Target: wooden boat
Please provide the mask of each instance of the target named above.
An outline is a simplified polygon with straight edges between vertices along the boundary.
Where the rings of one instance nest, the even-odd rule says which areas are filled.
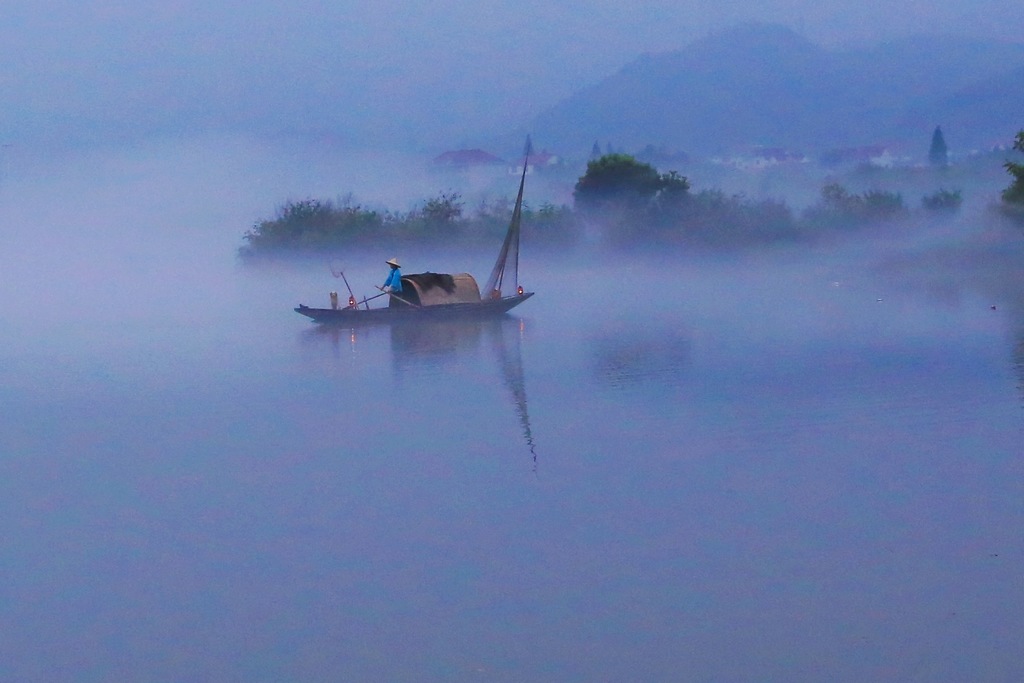
[[[518,264],[520,231],[524,186],[530,147],[528,138],[520,185],[511,220],[496,262],[482,292],[473,277],[467,273],[452,274],[422,273],[402,276],[402,292],[396,293],[388,292],[389,302],[388,306],[370,307],[367,299],[357,302],[349,287],[348,306],[338,306],[336,293],[331,295],[332,304],[331,308],[314,308],[301,304],[293,310],[319,323],[344,325],[426,319],[452,319],[483,318],[502,315],[533,296],[534,292],[526,292],[518,282]]]
[[[480,299],[476,301],[427,304],[399,303],[401,295],[393,295],[389,307],[360,308],[353,306],[334,308],[313,308],[301,304],[293,310],[319,323],[342,324],[356,324],[374,322],[386,322],[425,319],[436,320],[483,318],[502,315],[521,303],[532,297],[534,292],[525,292],[489,299]],[[403,276],[403,294],[407,293],[408,285],[404,280],[415,276]],[[430,273],[420,275],[440,275]],[[403,297],[400,301],[408,301]]]

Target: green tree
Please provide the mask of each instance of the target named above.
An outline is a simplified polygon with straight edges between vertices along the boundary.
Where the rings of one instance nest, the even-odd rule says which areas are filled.
[[[869,190],[862,194],[854,194],[838,183],[830,183],[823,187],[819,204],[808,208],[803,215],[808,224],[829,227],[853,227],[890,220],[906,213],[901,194],[882,190]]]
[[[531,243],[563,244],[570,244],[578,239],[580,226],[572,209],[565,205],[559,206],[546,202],[541,205],[539,209],[534,210],[528,206],[524,206],[523,215],[523,238]],[[508,213],[504,212],[502,216],[505,225],[507,223]]]
[[[586,172],[578,181],[574,190],[574,200],[577,207],[584,211],[613,205],[635,209],[648,207],[658,195],[678,201],[679,197],[686,194],[689,188],[688,180],[674,172],[662,175],[651,165],[637,161],[633,156],[622,154],[607,154],[588,163]]]
[[[938,125],[933,132],[928,158],[931,165],[937,167],[946,167],[948,164],[948,150],[940,127]]]
[[[339,204],[312,198],[288,202],[279,208],[274,219],[257,221],[244,237],[248,244],[243,253],[249,255],[283,248],[292,249],[315,249],[361,239],[370,235],[379,234],[387,221],[387,217],[354,203],[350,196],[342,199]]]
[[[1007,160],[1004,165],[1008,173],[1012,176],[1013,180],[1010,186],[1003,191],[1002,196],[1005,203],[1024,206],[1024,164],[1014,162]],[[1014,150],[1024,153],[1024,129],[1017,133],[1013,146]]]
[[[426,201],[422,209],[422,216],[429,225],[449,225],[459,220],[462,216],[464,206],[459,193],[451,191],[439,195]]]
[[[659,188],[655,196],[652,208],[655,214],[654,218],[664,221],[674,222],[681,218],[691,203],[690,184],[687,178],[680,175],[674,170],[659,176]]]
[[[871,221],[888,219],[902,214],[906,210],[900,193],[881,190],[869,190],[862,194],[862,215],[864,219]]]
[[[922,200],[923,207],[931,211],[945,211],[950,212],[959,209],[963,201],[961,190],[954,190],[952,191],[941,188],[933,194],[924,196]]]

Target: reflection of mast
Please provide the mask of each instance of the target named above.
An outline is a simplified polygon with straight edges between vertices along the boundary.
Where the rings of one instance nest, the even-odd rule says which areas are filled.
[[[390,335],[392,361],[398,374],[418,363],[437,365],[468,354],[479,354],[481,343],[489,343],[483,339],[488,336],[504,383],[510,394],[523,437],[532,457],[533,471],[537,472],[538,458],[528,412],[521,348],[522,320],[507,317],[499,320],[439,321],[422,321],[391,325],[384,333]],[[340,358],[344,339],[350,342],[352,360],[357,359],[357,344],[375,344],[372,339],[375,327],[360,331],[361,339],[357,335],[356,329],[324,324],[306,331],[303,337],[310,341],[327,340],[336,359]]]
[[[500,363],[505,383],[511,394],[524,437],[532,456],[534,473],[537,471],[537,456],[527,408],[527,401],[521,351],[520,339],[523,324],[521,320],[507,320],[497,329],[494,343],[494,347]],[[512,337],[511,351],[505,342],[505,328],[512,329],[511,325],[515,323],[518,327]]]
[[[1021,335],[1014,346],[1012,356],[1013,362],[1013,366],[1017,376],[1017,385],[1018,389],[1021,393],[1022,400],[1024,400],[1024,335]]]

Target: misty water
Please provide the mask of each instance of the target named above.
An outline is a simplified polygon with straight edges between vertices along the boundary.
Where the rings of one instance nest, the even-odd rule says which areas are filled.
[[[325,260],[246,267],[234,258],[244,230],[282,198],[312,193],[331,169],[286,159],[283,170],[241,148],[216,156],[201,149],[150,156],[75,159],[9,168],[1,191],[0,504],[0,678],[5,680],[430,681],[919,681],[1018,680],[1024,677],[1022,390],[1023,281],[1003,259],[1000,269],[964,265],[962,245],[992,238],[980,217],[896,240],[874,237],[809,247],[723,254],[543,252],[524,243],[520,279],[536,296],[498,322],[321,329],[291,311],[299,302],[325,306],[329,290],[345,291]],[[487,273],[493,254],[405,248],[404,269]],[[390,248],[339,254],[356,294],[369,294],[385,277]]]

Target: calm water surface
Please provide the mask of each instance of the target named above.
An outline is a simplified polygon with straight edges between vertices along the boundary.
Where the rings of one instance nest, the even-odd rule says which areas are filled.
[[[1024,539],[1020,342],[1024,321],[1011,287],[995,289],[885,266],[880,247],[801,249],[762,256],[574,258],[524,251],[521,280],[539,294],[505,320],[481,323],[322,330],[290,310],[299,302],[324,306],[329,289],[343,289],[324,263],[243,269],[231,258],[239,230],[218,226],[213,250],[195,249],[203,227],[154,243],[146,228],[108,235],[99,226],[129,223],[110,199],[88,230],[56,219],[39,240],[25,229],[3,238],[6,297],[0,305],[0,453],[0,678],[5,680],[428,681],[1007,681],[1024,679]],[[423,253],[402,254],[407,269],[487,271],[491,256]],[[346,272],[360,294],[384,278],[389,253],[352,255]],[[24,202],[4,208],[7,225],[28,226]]]

